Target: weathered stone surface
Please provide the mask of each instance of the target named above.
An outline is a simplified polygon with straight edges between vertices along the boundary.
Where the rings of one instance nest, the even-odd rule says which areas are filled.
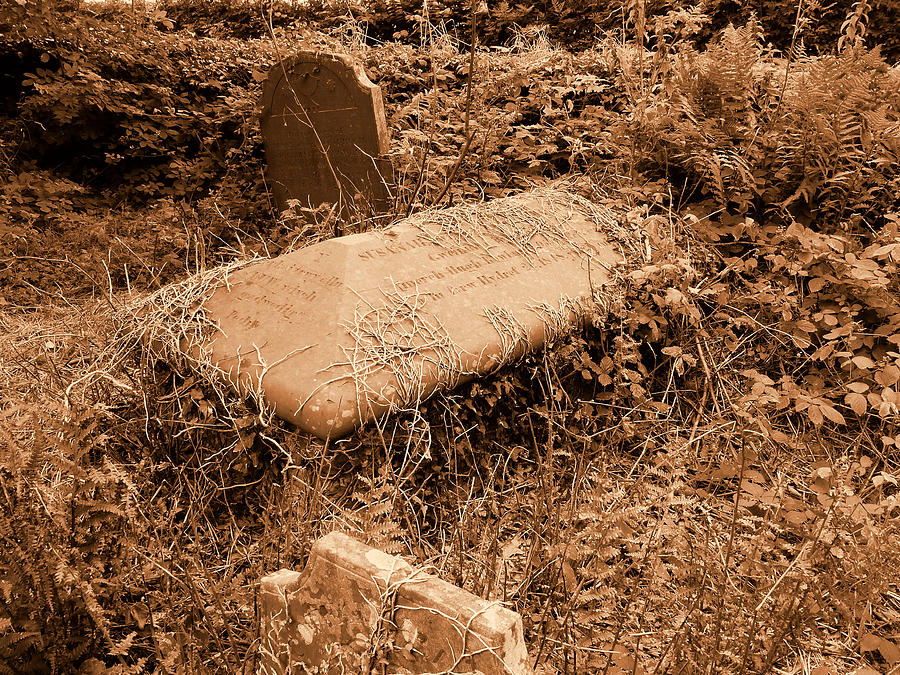
[[[551,336],[567,329],[583,315],[585,301],[611,278],[611,269],[622,260],[618,245],[610,244],[606,235],[618,228],[613,215],[563,192],[544,191],[481,204],[423,213],[383,230],[337,238],[246,267],[230,276],[204,304],[205,315],[219,327],[205,346],[206,357],[216,364],[238,389],[258,391],[279,416],[323,438],[338,438],[361,424],[396,409],[415,405],[438,388],[449,388],[476,375],[486,374],[541,345]]]
[[[369,80],[360,65],[347,56],[306,52],[301,52],[272,68],[264,87],[261,126],[265,145],[269,176],[277,205],[284,210],[289,199],[295,199],[313,208],[323,202],[340,203],[344,210],[356,208],[369,213],[383,211],[389,204],[388,186],[392,180],[391,164],[385,157],[389,150],[389,136],[385,120],[381,90]]]
[[[261,650],[260,675],[283,675],[308,672],[335,673],[383,672],[376,664],[387,664],[386,672],[414,674],[475,671],[487,675],[525,675],[531,672],[519,615],[414,568],[402,560],[365,545],[345,535],[335,532],[316,541],[303,573],[283,569],[260,580]]]

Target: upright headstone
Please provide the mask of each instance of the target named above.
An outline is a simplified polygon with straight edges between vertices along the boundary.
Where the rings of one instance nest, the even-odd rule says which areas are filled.
[[[257,392],[281,417],[322,438],[337,438],[390,411],[415,405],[437,389],[446,389],[511,362],[577,323],[602,295],[629,245],[630,232],[620,225],[615,214],[566,192],[549,190],[484,203],[421,213],[388,228],[334,239],[248,266],[228,275],[204,303],[200,314],[217,328],[186,338],[201,363],[214,366],[241,392]]]
[[[261,622],[259,675],[287,675],[293,673],[317,673],[328,674],[376,672],[423,674],[476,672],[485,675],[527,675],[531,674],[520,615],[495,603],[489,602],[413,567],[401,559],[365,545],[336,531],[316,541],[303,573],[284,569],[261,579],[259,601]]]
[[[315,207],[324,202],[340,203],[344,214],[360,210],[367,214],[385,211],[390,205],[389,186],[392,181],[392,167],[386,156],[389,151],[389,136],[385,119],[381,90],[369,80],[361,66],[348,56],[304,51],[284,60],[271,70],[264,86],[261,126],[265,146],[269,178],[278,207],[285,210],[289,200],[297,200],[305,206]]]

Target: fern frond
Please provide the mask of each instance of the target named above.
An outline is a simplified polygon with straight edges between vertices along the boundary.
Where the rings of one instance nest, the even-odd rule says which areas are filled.
[[[802,65],[808,61],[808,55],[805,46],[805,41],[802,37],[796,41],[789,54],[791,62]]]
[[[117,519],[126,517],[126,512],[117,505],[104,500],[90,499],[81,498],[76,501],[75,514],[77,519],[84,523],[92,522],[99,522],[105,520],[110,520],[109,515],[115,516]]]
[[[406,105],[402,106],[391,118],[391,128],[400,128],[402,124],[405,124],[408,119],[414,115],[421,119],[421,109],[426,100],[426,91],[420,91],[415,94]]]
[[[401,552],[405,549],[402,544],[402,531],[398,524],[393,520],[389,520],[369,527],[365,533],[367,541],[372,545],[390,554],[396,554]]]
[[[41,636],[39,632],[35,631],[21,631],[13,630],[0,635],[0,654],[6,654],[8,658],[13,659],[24,654],[32,648],[39,648],[41,645]],[[0,660],[0,665],[4,662]]]
[[[68,647],[68,656],[74,660],[80,660],[85,656],[94,645],[94,641],[90,634],[75,636],[73,640],[74,644]]]
[[[85,469],[77,462],[64,456],[60,453],[54,452],[46,453],[44,460],[51,466],[64,473],[72,476],[79,480],[83,480],[87,479],[88,475]]]
[[[98,602],[95,594],[90,584],[85,581],[78,575],[74,581],[80,593],[80,598],[83,603],[84,608],[93,620],[94,627],[99,630],[108,641],[113,642],[109,632],[110,624],[105,612]]]
[[[109,650],[109,654],[115,656],[127,656],[132,647],[134,641],[138,634],[137,632],[132,631],[122,640],[115,643],[113,647]]]

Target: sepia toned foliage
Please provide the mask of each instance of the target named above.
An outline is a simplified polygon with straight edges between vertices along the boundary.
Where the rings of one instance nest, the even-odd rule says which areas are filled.
[[[151,7],[28,2],[22,11],[42,11],[40,22],[9,22],[0,130],[0,673],[254,673],[257,662],[255,583],[275,568],[301,568],[314,538],[337,528],[411,560],[483,597],[503,601],[521,613],[537,673],[889,673],[900,667],[900,204],[900,84],[889,2],[785,3],[495,3],[478,21],[472,50],[470,3],[374,2],[364,8],[173,0]],[[300,46],[352,52],[384,91],[396,175],[394,216],[401,217],[430,205],[507,195],[572,174],[579,194],[622,210],[644,253],[627,268],[621,301],[600,303],[584,327],[487,380],[470,383],[340,442],[322,444],[281,425],[251,400],[241,400],[177,362],[150,359],[139,328],[154,318],[134,313],[149,293],[191,274],[331,237],[337,216],[327,208],[276,213],[268,194],[256,114],[262,80],[272,63]]]

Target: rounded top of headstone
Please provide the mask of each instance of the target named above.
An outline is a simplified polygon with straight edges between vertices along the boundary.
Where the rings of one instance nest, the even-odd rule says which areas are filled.
[[[355,82],[360,95],[370,96],[372,91],[379,88],[368,77],[361,63],[348,54],[326,53],[308,50],[304,50],[287,57],[271,69],[264,85],[263,96],[263,115],[269,114],[274,96],[280,84],[290,75],[298,76],[301,81],[299,90],[295,79],[293,86],[299,95],[313,96],[317,89],[323,69],[333,73],[336,80],[346,85]]]
[[[267,173],[279,211],[288,208],[292,199],[313,208],[322,203],[338,203],[343,215],[373,215],[387,212],[393,202],[390,186],[393,182],[393,172],[388,155],[390,143],[380,88],[370,81],[359,62],[349,55],[308,51],[301,51],[276,64],[270,71],[263,88],[260,123],[267,159]]]

